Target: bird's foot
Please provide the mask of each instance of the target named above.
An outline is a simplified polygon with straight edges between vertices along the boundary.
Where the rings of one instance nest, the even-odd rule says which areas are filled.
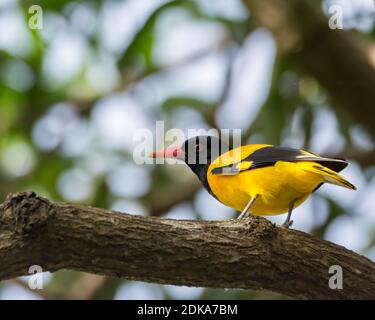
[[[248,218],[254,215],[250,212],[242,212],[238,217],[237,219],[243,219]]]
[[[292,226],[293,222],[293,220],[289,220],[291,221],[286,221],[281,225],[279,226],[286,228],[290,228],[288,227]]]
[[[244,212],[240,212],[242,213],[237,217],[238,220],[239,218],[239,220],[244,218]]]

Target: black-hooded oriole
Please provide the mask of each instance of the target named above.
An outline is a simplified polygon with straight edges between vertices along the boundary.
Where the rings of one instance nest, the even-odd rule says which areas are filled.
[[[153,152],[152,157],[174,158],[183,160],[198,177],[203,185],[211,195],[224,204],[241,212],[239,218],[247,217],[251,214],[258,215],[276,215],[288,212],[287,218],[283,225],[288,228],[292,223],[291,219],[292,210],[306,200],[308,196],[316,190],[324,183],[329,183],[355,190],[355,187],[338,173],[349,164],[345,159],[323,157],[308,151],[264,144],[252,144],[224,150],[226,145],[218,138],[211,136],[198,136],[187,140],[180,146],[169,147],[158,152]]]

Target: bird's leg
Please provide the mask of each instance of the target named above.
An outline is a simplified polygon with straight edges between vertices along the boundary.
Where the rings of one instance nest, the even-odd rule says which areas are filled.
[[[258,195],[255,196],[251,198],[250,199],[248,203],[241,213],[238,217],[238,219],[240,219],[250,216],[252,214],[250,210],[251,207],[255,201],[258,197]]]
[[[288,228],[293,224],[293,220],[290,220],[295,203],[297,199],[294,200],[290,202],[288,212],[287,217],[285,221],[281,226],[287,228]]]

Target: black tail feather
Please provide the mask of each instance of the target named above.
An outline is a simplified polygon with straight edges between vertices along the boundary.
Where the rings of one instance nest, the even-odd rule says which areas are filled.
[[[346,167],[347,167],[348,163],[346,160],[339,158],[334,158],[330,159],[322,159],[320,160],[318,159],[314,161],[317,162],[330,169],[336,172],[340,172],[341,171]]]

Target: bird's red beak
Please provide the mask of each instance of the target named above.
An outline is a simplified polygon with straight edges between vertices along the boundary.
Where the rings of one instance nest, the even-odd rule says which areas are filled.
[[[152,158],[163,158],[182,159],[183,161],[185,153],[180,146],[171,146],[156,152],[151,153],[150,156]]]

